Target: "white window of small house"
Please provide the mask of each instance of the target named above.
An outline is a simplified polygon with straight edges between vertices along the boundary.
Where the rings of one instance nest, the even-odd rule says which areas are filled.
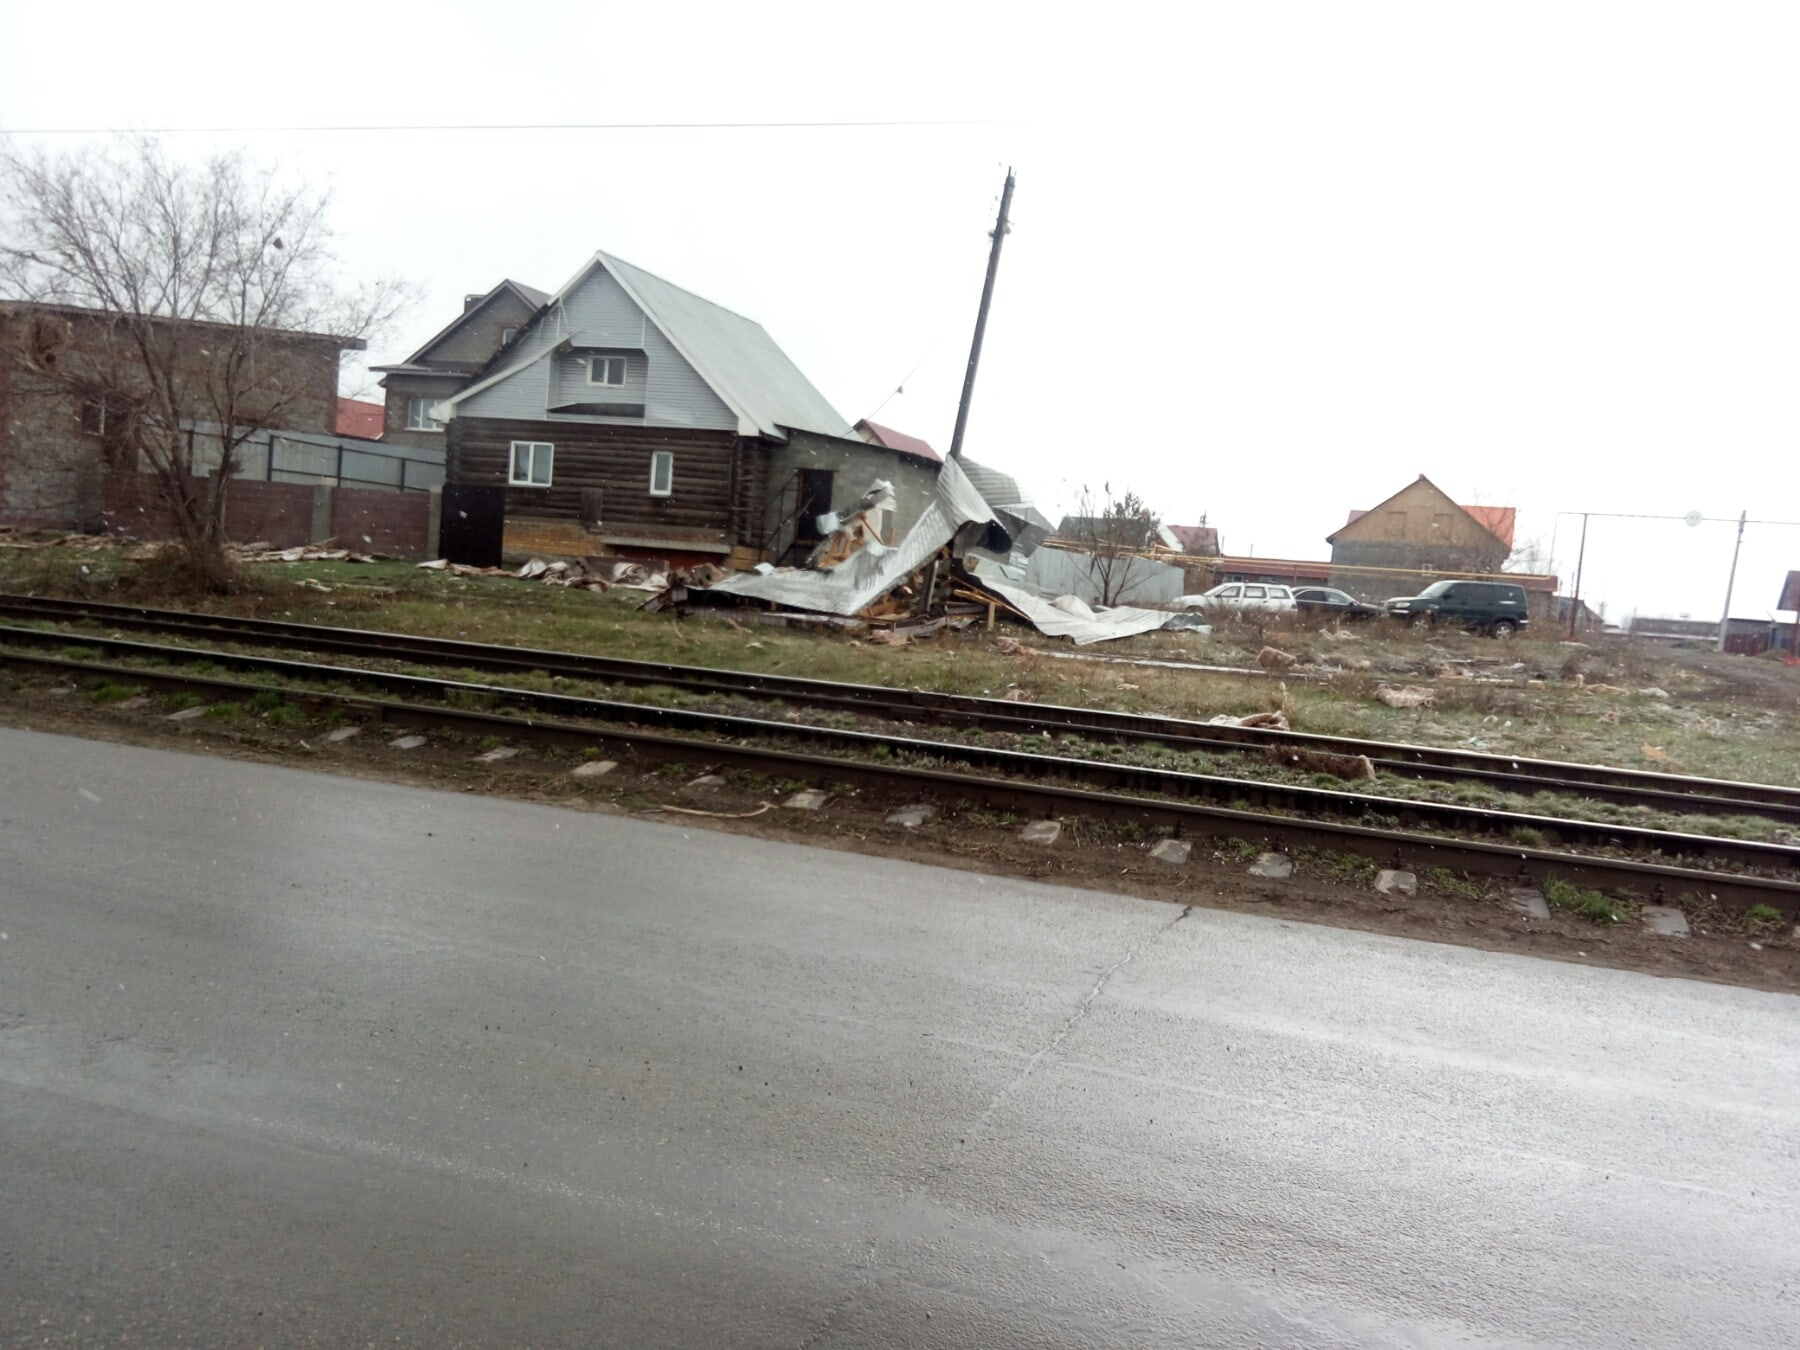
[[[674,459],[673,453],[666,451],[653,452],[651,463],[649,493],[652,497],[666,497],[671,496]]]
[[[589,360],[589,384],[594,385],[619,387],[626,383],[626,358],[622,356],[591,356]]]
[[[517,337],[520,330],[518,326],[504,326],[501,332],[501,346],[510,345]]]
[[[553,443],[513,441],[511,445],[511,459],[509,483],[516,486],[549,487],[552,481]]]
[[[431,409],[438,399],[427,397],[413,397],[408,399],[407,410],[407,429],[412,431],[441,432],[445,425],[431,416]]]

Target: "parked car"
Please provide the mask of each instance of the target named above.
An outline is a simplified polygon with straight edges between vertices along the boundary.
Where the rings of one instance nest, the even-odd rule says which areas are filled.
[[[1292,590],[1284,585],[1233,582],[1220,584],[1201,594],[1180,596],[1170,603],[1179,608],[1236,611],[1290,612],[1297,609]]]
[[[1391,599],[1385,603],[1385,613],[1406,623],[1455,624],[1496,637],[1509,637],[1528,625],[1526,594],[1519,584],[1445,580],[1433,584],[1416,596]]]
[[[1343,591],[1334,588],[1313,586],[1298,588],[1292,592],[1295,603],[1301,612],[1322,615],[1348,621],[1368,620],[1378,617],[1382,612],[1379,606],[1358,600]]]

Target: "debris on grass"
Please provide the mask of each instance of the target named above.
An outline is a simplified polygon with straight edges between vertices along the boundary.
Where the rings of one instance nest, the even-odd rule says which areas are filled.
[[[1403,709],[1431,707],[1435,704],[1435,691],[1425,687],[1415,686],[1392,686],[1385,683],[1379,683],[1375,692],[1376,699],[1390,708]]]
[[[1263,756],[1272,763],[1309,773],[1330,775],[1335,778],[1351,781],[1374,781],[1377,776],[1372,760],[1366,755],[1350,755],[1317,751],[1302,746],[1267,746]]]

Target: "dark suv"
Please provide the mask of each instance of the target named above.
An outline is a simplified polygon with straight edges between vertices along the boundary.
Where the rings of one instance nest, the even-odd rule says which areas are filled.
[[[1444,580],[1434,583],[1415,597],[1389,599],[1384,606],[1387,615],[1412,625],[1423,622],[1455,624],[1497,637],[1509,637],[1528,625],[1526,596],[1521,585],[1504,583]]]

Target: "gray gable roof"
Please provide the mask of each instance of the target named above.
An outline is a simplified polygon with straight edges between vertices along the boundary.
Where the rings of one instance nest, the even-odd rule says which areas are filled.
[[[850,438],[851,428],[759,324],[609,254],[598,252],[546,303],[545,310],[554,310],[599,268],[611,276],[739,420],[739,434],[785,439],[785,427]],[[555,328],[545,329],[545,313],[540,312],[533,341],[517,343],[506,364],[446,401],[452,406],[524,369],[550,353],[568,335]]]
[[[471,319],[499,294],[510,290],[534,309],[540,309],[551,299],[548,294],[540,290],[509,279],[504,279],[473,304],[465,304],[465,309],[402,362],[370,368],[377,371],[437,373],[433,368],[419,364],[431,350]]]

